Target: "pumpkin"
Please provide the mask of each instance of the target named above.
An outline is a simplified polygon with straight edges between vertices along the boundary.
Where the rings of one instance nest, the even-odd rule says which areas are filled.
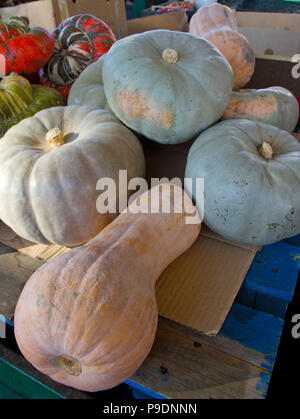
[[[36,368],[56,381],[81,390],[92,392],[111,388],[121,383],[135,373],[148,354],[152,346],[157,326],[157,307],[155,297],[155,283],[162,271],[177,257],[191,246],[199,234],[200,224],[186,224],[185,213],[181,208],[183,192],[178,186],[166,184],[155,187],[141,195],[136,201],[89,243],[54,258],[37,270],[27,282],[17,304],[14,318],[16,340],[21,351],[27,360]],[[171,204],[171,213],[149,213],[149,203]],[[185,194],[185,210],[189,213],[196,212],[190,198]],[[136,213],[137,208],[144,212]]]
[[[75,246],[86,242],[93,237],[112,220],[113,214],[98,212],[96,207],[97,193],[96,187],[99,179],[107,177],[115,181],[118,194],[119,170],[127,170],[128,183],[133,177],[144,177],[144,157],[142,147],[133,133],[121,124],[111,112],[83,106],[68,106],[45,109],[9,129],[0,142],[0,219],[14,230],[20,236],[35,243],[51,243],[69,246]]]
[[[233,76],[232,71],[226,59],[208,42],[187,33],[165,30],[153,30],[121,39],[115,43],[106,55],[103,65],[103,79],[105,93],[109,106],[121,121],[130,128],[150,139],[160,143],[173,144],[185,142],[218,120],[222,115],[230,98],[232,90]]]
[[[102,74],[103,61],[106,55],[103,55],[99,60],[94,63],[90,65],[83,71],[75,82],[72,86],[68,99],[68,105],[72,105],[95,106],[100,108],[109,110],[104,90]]]
[[[197,138],[189,151],[186,170],[186,178],[204,178],[205,197],[204,202],[205,210],[204,221],[212,230],[229,239],[239,243],[246,243],[256,245],[266,245],[300,233],[300,198],[297,192],[300,188],[300,143],[289,133],[274,126],[255,121],[241,119],[224,121],[208,129]],[[192,196],[197,199],[195,189]]]
[[[194,35],[205,39],[212,43],[226,58],[232,67],[234,74],[234,84],[233,89],[238,90],[245,86],[251,78],[253,74],[255,66],[255,59],[254,52],[249,42],[246,37],[238,32],[234,16],[229,7],[216,3],[211,5],[202,7],[191,17],[189,28],[189,32]]]
[[[272,125],[289,132],[293,132],[297,124],[299,113],[299,108],[298,103],[294,95],[288,90],[284,88],[276,86],[258,90],[252,89],[246,89],[235,92],[232,93],[231,98],[222,117],[223,120],[232,119],[247,119],[260,121]]]
[[[56,88],[60,91],[67,97],[74,82],[86,67],[97,60],[108,51],[116,39],[112,31],[101,19],[89,14],[83,14],[74,16],[64,21],[60,25],[53,33],[55,40],[55,50],[53,55],[44,67],[40,70],[40,82],[45,85]]]
[[[65,100],[61,94],[55,90],[50,88],[38,85],[31,85],[29,81],[23,77],[16,74],[11,74],[3,78],[0,84],[0,136],[4,135],[8,129],[23,119],[33,115],[39,111],[54,106],[65,105]]]
[[[7,19],[6,21],[0,20],[0,54],[5,60],[2,64],[1,73],[9,74],[11,72],[17,73],[26,77],[38,72],[41,68],[50,59],[55,47],[55,42],[53,36],[45,29],[37,27],[30,28],[28,20],[26,18],[13,16]]]

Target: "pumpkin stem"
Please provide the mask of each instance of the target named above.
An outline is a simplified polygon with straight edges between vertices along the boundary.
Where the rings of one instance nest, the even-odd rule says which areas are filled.
[[[76,359],[70,356],[66,355],[60,355],[50,358],[48,362],[51,366],[62,369],[70,375],[77,376],[81,374],[82,370],[81,363]]]
[[[271,145],[267,142],[263,141],[261,145],[258,149],[260,156],[267,160],[268,160],[272,159],[273,155],[273,150]]]
[[[162,54],[163,59],[168,63],[175,64],[178,60],[178,52],[176,50],[168,48],[165,48]]]
[[[65,138],[60,128],[56,127],[47,132],[46,136],[46,140],[48,141],[50,145],[54,147],[62,145],[65,143]]]

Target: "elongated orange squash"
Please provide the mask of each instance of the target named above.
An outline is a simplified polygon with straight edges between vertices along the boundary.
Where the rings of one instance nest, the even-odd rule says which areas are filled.
[[[157,326],[157,309],[155,297],[155,283],[162,271],[177,257],[193,244],[200,232],[200,222],[195,224],[187,224],[186,213],[198,215],[191,200],[177,185],[165,184],[160,187],[156,186],[136,200],[116,219],[91,241],[83,246],[72,250],[49,261],[33,274],[25,286],[17,305],[15,313],[15,334],[19,347],[26,359],[39,370],[58,382],[83,390],[92,392],[107,389],[117,385],[132,375],[146,358],[152,346]],[[171,202],[171,213],[135,213],[138,207],[144,212],[151,204],[158,209]],[[180,206],[185,195],[184,211]]]
[[[249,42],[245,36],[238,32],[237,24],[234,16],[229,7],[214,2],[212,5],[201,7],[192,17],[189,26],[189,33],[205,39],[212,43],[225,57],[231,66],[234,73],[234,84],[233,89],[236,90],[240,89],[246,85],[254,72],[255,62],[254,52]]]

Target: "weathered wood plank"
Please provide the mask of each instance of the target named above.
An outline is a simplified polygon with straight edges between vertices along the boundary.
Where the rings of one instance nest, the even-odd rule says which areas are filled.
[[[234,399],[261,398],[265,397],[270,376],[268,372],[226,352],[207,344],[207,340],[218,342],[216,337],[197,339],[197,345],[192,338],[177,331],[175,326],[168,320],[160,318],[155,343],[148,357],[134,376],[127,382],[133,386],[138,383],[138,390],[151,389],[152,394],[157,393],[168,398],[183,398],[206,399],[210,398],[223,399]]]
[[[0,313],[10,320],[12,319],[17,301],[25,283],[31,275],[43,262],[29,257],[18,252],[4,245],[0,245]]]

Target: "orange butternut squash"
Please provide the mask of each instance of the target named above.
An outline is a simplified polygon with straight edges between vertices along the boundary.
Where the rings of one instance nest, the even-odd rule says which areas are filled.
[[[255,59],[254,52],[249,42],[245,36],[238,32],[237,24],[234,16],[229,7],[216,3],[200,8],[192,17],[189,26],[189,32],[194,35],[205,39],[212,43],[225,57],[231,66],[234,73],[234,82],[233,89],[238,90],[245,86],[251,78],[255,67]]]
[[[185,214],[197,211],[193,205],[191,200],[177,185],[165,184],[151,189],[151,195],[147,191],[136,200],[95,238],[83,246],[72,250],[49,261],[36,271],[26,284],[18,302],[15,313],[15,333],[18,345],[26,359],[39,370],[58,382],[83,390],[92,392],[107,389],[117,385],[132,375],[146,358],[152,346],[157,326],[157,309],[155,297],[155,283],[161,272],[178,256],[191,246],[199,234],[201,224],[187,224]],[[150,203],[162,205],[171,201],[171,213],[134,213],[138,206],[143,211],[147,210]],[[181,196],[185,196],[184,211],[181,207]]]

